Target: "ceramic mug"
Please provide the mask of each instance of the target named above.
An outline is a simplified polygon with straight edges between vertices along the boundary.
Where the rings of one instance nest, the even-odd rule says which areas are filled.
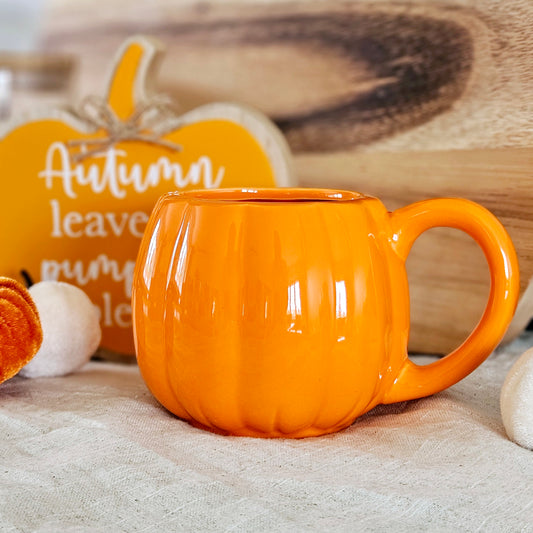
[[[378,199],[347,191],[281,188],[277,189],[208,190],[166,194],[158,202],[150,218],[137,261],[133,289],[133,322],[138,363],[145,383],[162,405],[179,417],[205,429],[226,434],[266,437],[309,437],[340,430],[378,404],[409,400],[436,393],[456,383],[476,368],[498,344],[512,319],[520,289],[516,254],[507,232],[494,216],[480,205],[461,199],[431,199],[389,213]],[[439,226],[458,228],[472,236],[483,249],[491,271],[491,288],[488,304],[478,326],[458,349],[428,366],[418,366],[408,358],[409,296],[405,262],[414,240],[427,229]]]

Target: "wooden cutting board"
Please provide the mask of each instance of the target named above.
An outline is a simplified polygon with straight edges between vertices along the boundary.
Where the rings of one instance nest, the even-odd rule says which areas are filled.
[[[234,100],[253,105],[274,119],[284,132],[295,155],[301,185],[351,188],[380,197],[391,210],[424,197],[463,196],[482,203],[501,219],[513,237],[520,260],[522,282],[520,306],[507,338],[516,335],[533,315],[533,291],[529,284],[533,271],[533,204],[531,175],[533,159],[533,40],[529,37],[533,10],[532,0],[443,0],[437,3],[411,0],[400,2],[384,0],[263,2],[258,0],[201,1],[154,0],[145,6],[132,8],[129,0],[110,0],[95,10],[93,0],[54,0],[46,5],[44,39],[46,49],[80,54],[79,94],[103,91],[95,82],[112,51],[130,34],[140,32],[156,36],[168,46],[159,89],[178,99],[184,111],[215,100]],[[488,274],[483,256],[474,243],[458,231],[436,229],[419,238],[408,261],[412,306],[411,351],[445,353],[459,344],[480,318],[488,292]]]

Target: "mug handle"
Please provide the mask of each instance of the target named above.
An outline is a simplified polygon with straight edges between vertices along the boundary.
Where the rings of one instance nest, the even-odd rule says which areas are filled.
[[[399,402],[431,395],[455,384],[479,366],[490,354],[502,339],[515,311],[519,294],[519,272],[517,256],[510,237],[498,219],[482,206],[468,200],[442,198],[418,202],[389,214],[393,232],[391,244],[404,264],[415,240],[425,231],[431,228],[444,226],[459,229],[470,235],[482,248],[489,266],[491,277],[491,287],[487,305],[479,322],[467,339],[456,349],[438,361],[425,366],[416,365],[407,357],[391,388],[386,394],[383,403]]]

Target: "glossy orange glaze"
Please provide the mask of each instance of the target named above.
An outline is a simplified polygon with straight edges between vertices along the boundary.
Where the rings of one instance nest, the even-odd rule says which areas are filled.
[[[167,194],[161,198],[153,212],[141,246],[134,277],[133,310],[137,356],[142,376],[155,397],[171,412],[201,427],[228,434],[267,437],[304,437],[341,430],[375,405],[428,395],[452,385],[478,366],[500,341],[512,317],[518,297],[518,266],[512,243],[502,226],[486,209],[465,200],[443,199],[424,201],[390,214],[377,199],[342,190],[281,189],[215,190]],[[477,329],[458,350],[432,365],[420,368],[408,360],[409,296],[404,263],[412,243],[421,232],[440,224],[464,229],[479,242],[489,261],[493,282],[487,310]]]

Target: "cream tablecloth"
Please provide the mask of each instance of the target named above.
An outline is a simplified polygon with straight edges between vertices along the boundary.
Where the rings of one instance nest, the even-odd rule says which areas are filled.
[[[493,355],[474,373],[455,387],[431,398],[376,408],[345,431],[330,436],[300,440],[268,440],[222,437],[193,428],[164,411],[145,388],[136,367],[93,361],[81,372],[64,378],[27,380],[17,377],[0,386],[0,532],[56,532],[275,531],[438,531],[533,532],[533,453],[510,442],[505,436],[499,413],[499,391],[507,370],[522,351],[533,345],[533,336],[526,335]]]

